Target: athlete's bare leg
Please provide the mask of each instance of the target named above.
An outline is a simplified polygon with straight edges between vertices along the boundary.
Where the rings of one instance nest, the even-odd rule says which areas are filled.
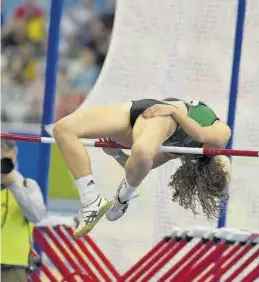
[[[133,129],[133,145],[131,150],[131,154],[126,163],[125,168],[125,179],[123,179],[117,191],[117,194],[111,208],[106,215],[107,219],[111,221],[119,219],[126,211],[128,207],[128,201],[135,196],[135,191],[137,187],[147,175],[153,166],[153,161],[157,155],[162,144],[175,132],[177,125],[175,121],[170,117],[157,117],[150,119],[145,119],[141,116],[139,116]]]
[[[129,112],[131,104],[129,103],[119,106],[106,106],[94,108],[86,110],[80,110],[58,121],[54,126],[53,133],[59,149],[64,159],[76,182],[82,204],[82,207],[79,213],[79,225],[74,234],[76,237],[80,237],[89,232],[95,225],[98,221],[107,211],[110,207],[110,203],[99,193],[95,187],[93,179],[90,159],[87,151],[79,140],[80,137],[93,138],[120,136],[127,135],[130,130],[131,132]]]
[[[87,109],[89,110],[80,110],[58,121],[54,126],[53,133],[59,149],[66,163],[74,178],[78,179],[92,173],[90,161],[87,151],[80,141],[79,137],[91,138],[112,137],[116,135],[123,135],[128,131],[130,127],[129,112],[131,104],[127,103],[120,106],[106,106]]]
[[[160,147],[166,139],[167,139],[173,134],[176,129],[177,125],[175,121],[170,117],[156,117],[152,119],[144,119],[141,115],[137,120],[135,125],[133,129],[133,144],[130,157],[127,162],[125,167],[126,175],[126,179],[129,185],[133,187],[137,187],[143,180],[152,168],[154,159],[160,149]]]

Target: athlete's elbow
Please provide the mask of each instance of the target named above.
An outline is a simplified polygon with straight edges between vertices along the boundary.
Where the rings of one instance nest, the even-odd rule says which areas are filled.
[[[193,137],[194,141],[198,142],[199,143],[205,143],[205,138],[206,140],[205,135],[202,131],[200,132],[196,132],[196,133]]]
[[[232,131],[230,127],[228,126],[226,126],[226,135],[225,133],[226,137],[226,142],[227,144],[230,139],[232,135]]]
[[[231,137],[232,133],[231,128],[228,126],[226,126],[224,134],[220,135],[222,136],[221,140],[219,140],[220,146],[221,148],[225,148],[227,145]]]
[[[222,131],[217,135],[216,142],[215,141],[216,145],[220,148],[225,148],[227,145],[231,137],[232,133],[230,127],[226,125]]]
[[[200,128],[196,130],[194,135],[193,137],[194,141],[198,142],[199,143],[207,143],[208,135],[205,129],[206,128],[201,127]]]

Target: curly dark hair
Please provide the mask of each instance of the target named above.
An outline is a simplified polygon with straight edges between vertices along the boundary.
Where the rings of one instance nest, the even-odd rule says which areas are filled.
[[[197,202],[200,202],[202,208],[208,219],[218,218],[219,214],[220,201],[229,199],[226,190],[227,180],[226,173],[220,164],[215,162],[211,161],[212,157],[205,157],[197,159],[192,159],[189,157],[183,157],[181,160],[181,165],[171,178],[169,185],[173,190],[173,194],[172,201],[177,202],[186,209],[191,209],[194,215],[198,214],[197,209]]]

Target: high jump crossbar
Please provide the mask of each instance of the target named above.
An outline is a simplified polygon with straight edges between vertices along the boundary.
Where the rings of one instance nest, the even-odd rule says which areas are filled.
[[[236,150],[228,149],[206,148],[195,148],[185,147],[165,146],[161,146],[160,151],[163,152],[169,152],[179,154],[186,154],[209,155],[223,155],[230,156],[251,157],[259,157],[259,151],[253,150]],[[28,142],[41,143],[52,144],[56,143],[55,139],[51,137],[32,136],[26,135],[19,135],[15,134],[1,133],[1,139],[7,140],[11,140]],[[106,142],[90,140],[88,139],[80,138],[80,140],[84,146],[89,147],[109,148],[130,149],[130,148],[124,146],[114,142]]]

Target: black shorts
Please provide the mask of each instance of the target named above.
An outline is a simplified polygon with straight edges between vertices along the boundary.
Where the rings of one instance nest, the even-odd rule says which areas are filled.
[[[150,107],[156,104],[167,104],[166,101],[179,101],[179,99],[173,98],[167,98],[169,99],[165,99],[162,101],[154,99],[141,99],[143,100],[132,101],[133,103],[130,110],[130,121],[132,128],[133,128],[136,121],[139,116],[142,115],[145,110]]]

